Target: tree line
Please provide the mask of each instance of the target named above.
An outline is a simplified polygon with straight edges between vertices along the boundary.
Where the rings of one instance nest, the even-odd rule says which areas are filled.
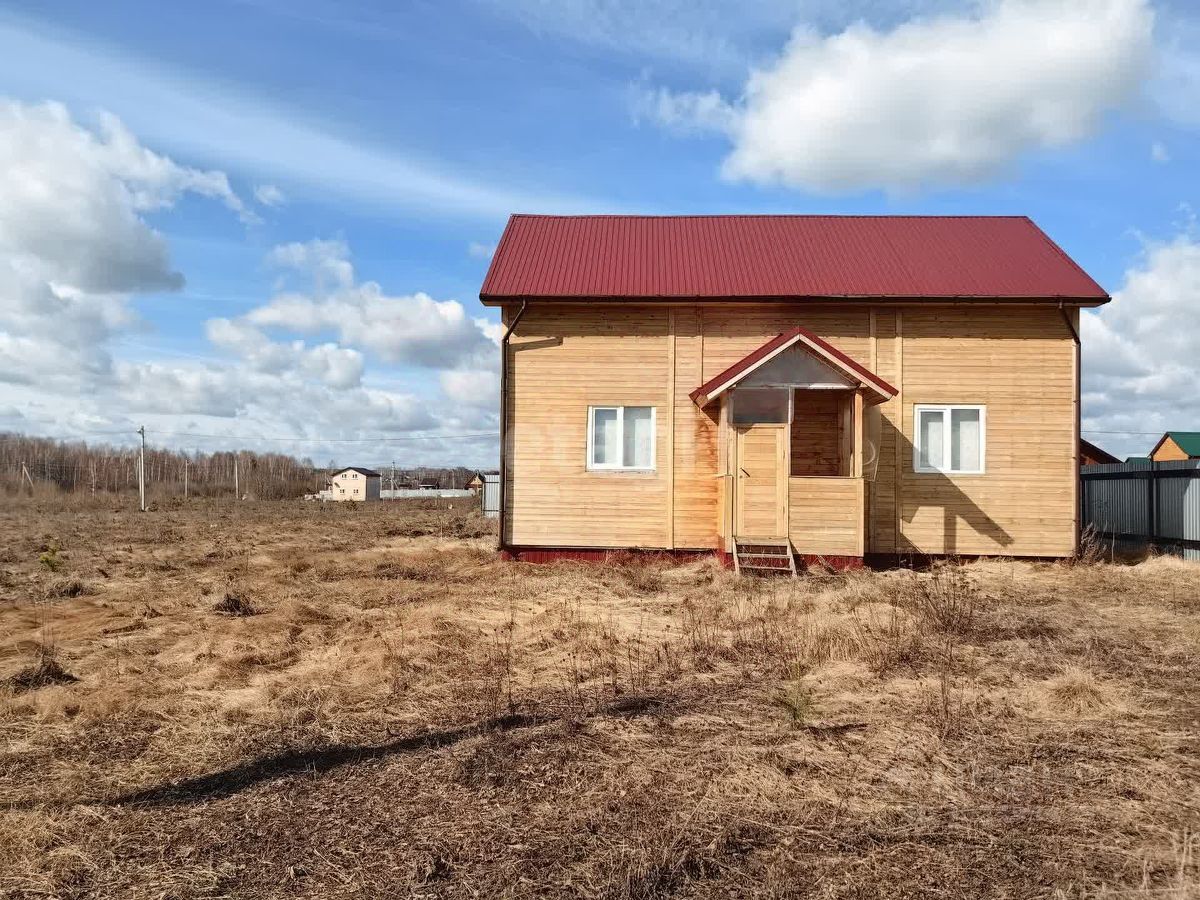
[[[330,473],[342,467],[335,461],[320,469],[309,459],[278,453],[264,453],[246,450],[206,452],[145,448],[146,486],[149,497],[248,497],[260,499],[297,498],[323,489]],[[0,432],[0,490],[9,495],[29,491],[83,494],[118,494],[138,491],[139,448],[63,440]],[[422,467],[395,470],[396,487],[416,486],[420,481],[433,482],[443,488],[463,488],[475,473],[464,467]],[[380,467],[383,488],[392,487],[392,467]]]

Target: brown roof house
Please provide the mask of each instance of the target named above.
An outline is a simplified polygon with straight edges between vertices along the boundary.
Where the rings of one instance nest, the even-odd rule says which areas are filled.
[[[1074,553],[1079,525],[1079,309],[1107,303],[1109,295],[1025,217],[643,216],[518,216],[510,218],[480,292],[481,302],[502,310],[500,545],[508,556],[538,561],[564,555],[589,559],[626,549],[717,554],[742,569],[795,569],[796,559],[854,565],[870,554],[967,554],[1060,557]]]

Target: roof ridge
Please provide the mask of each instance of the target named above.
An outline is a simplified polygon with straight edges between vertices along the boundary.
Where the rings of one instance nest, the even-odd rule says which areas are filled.
[[[1029,216],[1018,214],[945,214],[901,213],[897,214],[875,213],[862,214],[856,213],[685,213],[653,214],[621,213],[582,213],[574,214],[530,213],[510,213],[510,219],[644,219],[648,220],[679,219],[732,219],[765,218],[797,219],[801,218],[816,219],[956,219],[1025,220],[1037,227]]]

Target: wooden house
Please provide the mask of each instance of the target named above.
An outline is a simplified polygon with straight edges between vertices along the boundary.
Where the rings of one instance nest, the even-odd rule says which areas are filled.
[[[1120,459],[1087,440],[1080,439],[1080,466],[1103,464],[1112,464],[1121,463]]]
[[[1079,309],[1106,303],[1109,295],[1025,217],[637,216],[513,216],[506,227],[479,295],[482,303],[503,309],[500,548],[516,558],[599,557],[616,548],[717,553],[730,561],[775,567],[798,556],[851,564],[870,554],[995,554],[1057,558],[1074,552],[1079,525]]]
[[[1169,431],[1164,434],[1155,445],[1150,454],[1150,459],[1156,462],[1200,459],[1200,432]]]

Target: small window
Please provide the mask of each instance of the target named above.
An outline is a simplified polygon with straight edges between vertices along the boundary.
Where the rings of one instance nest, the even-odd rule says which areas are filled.
[[[773,388],[739,388],[732,391],[732,407],[731,418],[733,424],[787,424],[790,419],[790,393],[789,389]]]
[[[914,451],[914,471],[927,473],[982,474],[985,470],[985,433],[986,407],[971,405],[919,405],[914,407],[915,428]]]
[[[655,447],[655,409],[651,407],[589,407],[587,450],[588,470],[654,470]]]

